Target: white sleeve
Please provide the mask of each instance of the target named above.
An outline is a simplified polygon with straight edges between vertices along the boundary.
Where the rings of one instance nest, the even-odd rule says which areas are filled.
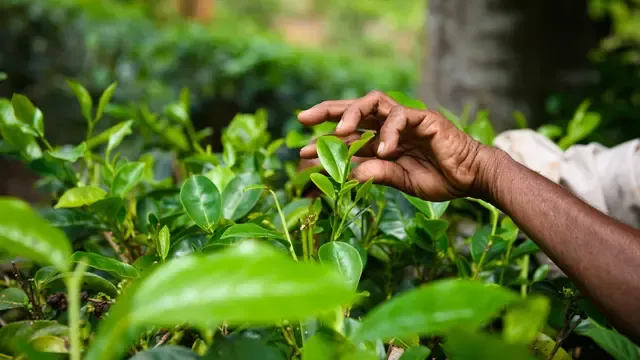
[[[640,139],[629,141],[610,148],[594,143],[587,145],[575,145],[564,151],[546,137],[532,130],[513,130],[505,132],[496,137],[493,145],[505,151],[518,162],[566,188],[592,206],[613,217],[634,227],[640,227]]]

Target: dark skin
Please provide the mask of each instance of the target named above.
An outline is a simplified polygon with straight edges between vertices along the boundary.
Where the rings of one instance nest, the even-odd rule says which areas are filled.
[[[496,148],[481,144],[457,128],[437,112],[403,107],[381,92],[374,91],[359,99],[326,101],[300,113],[298,119],[303,125],[311,126],[327,121],[340,122],[335,133],[347,143],[357,140],[360,135],[356,128],[376,129],[378,135],[357,154],[359,166],[354,169],[352,177],[362,182],[374,177],[374,183],[390,186],[428,201],[444,201],[462,197],[475,197],[491,203],[510,217],[572,280],[586,297],[593,301],[619,331],[638,344],[640,340],[640,231],[603,214],[561,187],[516,162],[506,153]],[[315,159],[317,155],[315,145],[311,144],[301,150],[301,158]]]

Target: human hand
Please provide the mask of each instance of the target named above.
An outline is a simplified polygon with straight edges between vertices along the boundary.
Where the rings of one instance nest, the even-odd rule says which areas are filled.
[[[377,131],[376,137],[357,153],[359,165],[352,172],[352,177],[362,182],[373,177],[375,183],[394,187],[409,194],[431,201],[444,201],[467,196],[481,197],[488,189],[488,179],[495,149],[482,144],[460,130],[437,112],[404,107],[382,92],[374,91],[359,99],[326,101],[300,113],[297,118],[303,125],[312,126],[327,121],[339,121],[335,134],[349,144],[359,139],[358,127]],[[313,159],[317,157],[316,144],[311,144],[301,149],[300,156],[305,159]]]

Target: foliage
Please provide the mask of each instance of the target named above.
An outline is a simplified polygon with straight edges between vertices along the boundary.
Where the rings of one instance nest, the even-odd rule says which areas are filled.
[[[425,358],[429,353],[439,359],[535,358],[537,350],[549,352],[550,338],[542,336],[559,328],[561,342],[582,320],[590,318],[580,330],[618,358],[638,349],[618,333],[607,329],[603,319],[565,278],[547,282],[544,267],[535,268],[532,256],[538,249],[519,239],[516,226],[491,205],[473,199],[434,203],[412,197],[393,189],[349,180],[352,155],[374,136],[369,132],[349,147],[329,134],[332,128],[318,125],[312,132],[290,135],[301,143],[317,136],[322,167],[298,172],[295,163],[279,158],[276,151],[288,142],[281,138],[271,139],[256,125],[265,114],[240,114],[224,132],[222,153],[204,146],[187,113],[190,92],[183,90],[167,115],[143,113],[100,133],[88,132],[83,142],[67,151],[52,147],[42,134],[48,123],[40,121],[40,112],[28,102],[1,99],[0,126],[3,152],[19,159],[43,176],[43,186],[54,195],[54,206],[36,211],[16,198],[0,198],[0,244],[6,259],[17,259],[13,276],[2,282],[0,315],[7,325],[0,329],[0,353],[10,356],[24,354],[34,358],[57,353],[68,354],[71,359],[168,358],[249,359],[385,359],[392,347],[406,352],[406,358]],[[120,87],[110,86],[95,103],[89,101],[81,84],[71,83],[90,129],[102,121],[99,110]],[[471,214],[490,220],[468,239],[459,240],[456,223]],[[148,126],[163,127],[154,137],[139,136],[140,152],[126,154],[120,150],[123,138],[137,136]],[[490,139],[490,124],[462,126],[480,138]],[[315,199],[300,196],[312,182],[324,193]]]

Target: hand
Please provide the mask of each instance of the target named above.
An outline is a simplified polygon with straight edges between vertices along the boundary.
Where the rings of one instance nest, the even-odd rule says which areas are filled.
[[[373,177],[375,183],[394,187],[409,194],[431,201],[444,201],[466,196],[480,197],[487,189],[485,176],[491,162],[493,149],[478,142],[457,128],[445,118],[437,112],[408,108],[400,105],[382,92],[374,91],[359,99],[326,101],[300,113],[298,119],[304,125],[311,126],[327,121],[339,121],[335,134],[349,144],[359,139],[360,135],[355,129],[360,128],[375,130],[378,135],[356,154],[359,165],[352,171],[352,177],[362,182]],[[318,157],[315,143],[301,149],[300,156],[306,159],[312,159]]]

